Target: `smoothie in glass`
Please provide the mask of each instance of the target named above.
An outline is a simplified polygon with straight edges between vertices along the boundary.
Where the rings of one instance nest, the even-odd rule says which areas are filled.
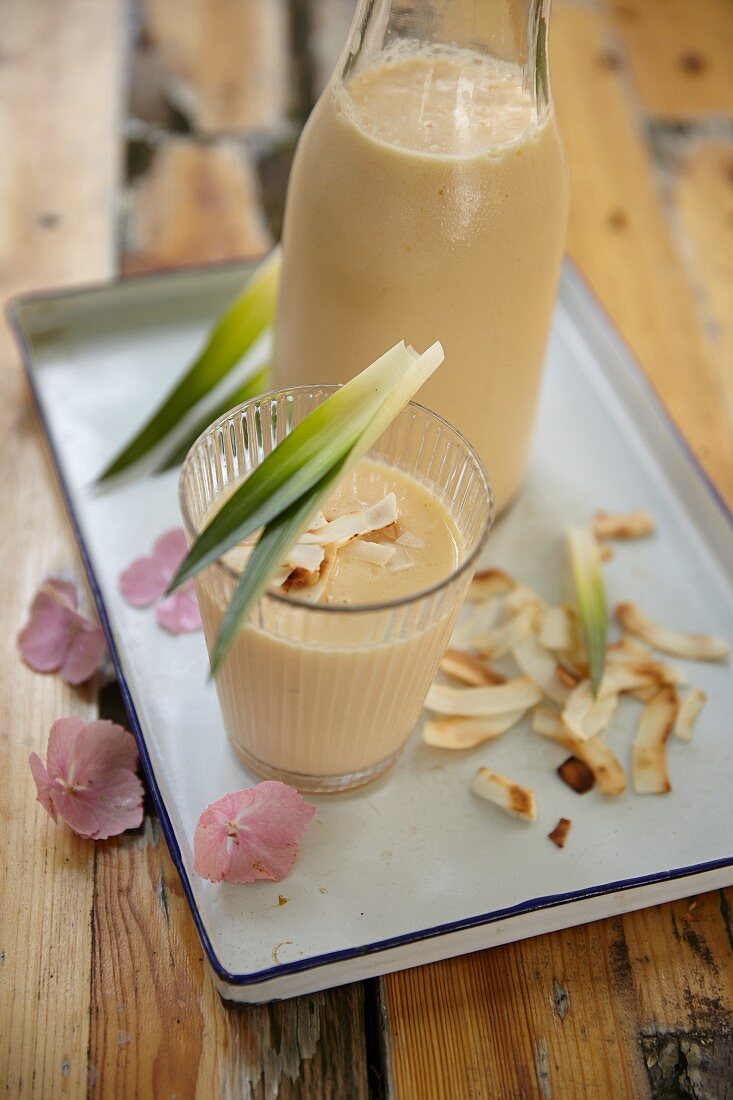
[[[323,546],[325,558],[317,577],[302,578],[303,570],[294,571],[280,588],[270,588],[261,598],[215,677],[228,737],[242,760],[256,773],[311,791],[343,790],[378,776],[396,760],[419,716],[423,701],[445,650],[493,516],[493,503],[481,464],[461,436],[432,413],[412,405],[402,411],[373,450],[337,487],[312,530],[303,534],[298,545]],[[261,460],[255,440],[268,438],[271,421],[298,420],[331,391],[305,388],[254,403],[258,425],[247,419],[247,405],[227,415],[197,442],[181,472],[181,505],[189,540],[205,525],[252,463]],[[236,546],[223,560],[205,568],[196,578],[196,590],[210,651],[241,570]],[[387,504],[389,509],[378,527],[354,538],[333,540],[344,518],[368,515]]]

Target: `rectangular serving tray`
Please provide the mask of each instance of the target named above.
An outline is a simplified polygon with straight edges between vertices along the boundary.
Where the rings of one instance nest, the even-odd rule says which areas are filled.
[[[228,747],[214,690],[207,682],[207,660],[202,634],[173,637],[156,628],[153,614],[126,606],[117,589],[118,573],[165,529],[179,524],[176,471],[132,478],[103,492],[93,489],[93,478],[189,361],[213,320],[241,286],[249,267],[239,266],[150,276],[70,292],[24,297],[9,310],[118,676],[152,796],[218,988],[225,998],[250,1004],[284,998],[563,928],[733,883],[733,678],[729,664],[687,666],[691,681],[710,695],[690,746],[673,740],[667,747],[673,792],[665,797],[574,795],[554,772],[567,753],[531,733],[527,722],[485,747],[456,755],[422,746],[418,730],[396,768],[378,782],[353,793],[312,798],[318,809],[293,870],[284,882],[213,886],[192,871],[192,838],[200,810],[222,794],[257,783]],[[529,480],[521,498],[490,538],[486,561],[505,567],[553,601],[568,597],[562,531],[599,509],[649,508],[659,524],[655,538],[620,547],[606,569],[609,600],[634,599],[652,616],[670,624],[733,636],[733,519],[682,442],[649,384],[576,272],[566,265],[562,275]],[[522,825],[469,793],[470,778],[483,763],[536,790],[540,822]],[[638,703],[624,702],[606,739],[627,767]],[[574,822],[562,852],[545,838],[561,815]]]

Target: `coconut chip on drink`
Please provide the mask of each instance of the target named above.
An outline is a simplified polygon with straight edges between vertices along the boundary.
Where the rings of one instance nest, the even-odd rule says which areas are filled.
[[[415,553],[423,549],[425,544],[417,535],[403,527],[395,493],[391,492],[369,506],[329,517],[319,511],[308,529],[299,538],[270,582],[270,588],[284,591],[311,603],[328,602],[328,585],[341,559],[348,558],[397,573],[413,566]],[[234,547],[222,559],[232,568],[241,572],[255,546],[253,540]]]

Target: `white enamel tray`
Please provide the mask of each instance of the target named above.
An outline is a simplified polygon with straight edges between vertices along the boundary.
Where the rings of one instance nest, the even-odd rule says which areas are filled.
[[[156,627],[152,613],[128,608],[117,591],[117,574],[165,529],[178,523],[176,473],[139,477],[100,495],[89,483],[191,357],[211,321],[240,287],[247,269],[239,267],[149,277],[77,292],[23,299],[12,310],[32,386],[109,643],[154,801],[219,989],[226,998],[249,1003],[288,997],[585,922],[733,883],[733,678],[729,665],[689,665],[690,679],[710,693],[691,746],[672,741],[668,750],[673,792],[665,797],[575,795],[554,772],[566,753],[520,726],[494,743],[462,755],[422,747],[418,732],[393,772],[360,792],[312,798],[318,809],[292,873],[281,883],[212,886],[192,871],[192,837],[200,810],[224,793],[256,783],[228,748],[214,691],[208,684],[203,635],[171,637]],[[635,599],[653,616],[677,625],[733,636],[733,521],[692,459],[630,356],[575,273],[565,269],[557,307],[531,474],[523,497],[490,538],[487,560],[507,568],[554,600],[568,595],[561,533],[567,523],[584,521],[597,509],[649,508],[659,523],[657,537],[620,548],[606,570],[609,600]],[[539,824],[524,826],[469,793],[468,781],[482,762],[536,789]],[[625,703],[608,741],[626,765],[637,707]],[[572,818],[573,828],[562,852],[545,838],[560,816]]]

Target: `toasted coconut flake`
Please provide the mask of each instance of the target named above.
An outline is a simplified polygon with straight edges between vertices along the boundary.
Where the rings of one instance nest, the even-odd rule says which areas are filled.
[[[296,568],[289,573],[282,585],[287,592],[294,591],[299,591],[303,588],[315,585],[319,582],[320,576],[320,572],[310,572],[306,570]]]
[[[241,572],[245,569],[246,564],[254,549],[254,545],[249,543],[240,543],[234,546],[223,555],[221,560],[231,569],[236,572]]]
[[[552,832],[548,833],[548,838],[559,848],[563,849],[572,824],[571,820],[561,817]]]
[[[557,768],[557,772],[563,782],[577,793],[581,795],[592,789],[595,784],[595,777],[589,766],[572,754]]]
[[[544,609],[548,606],[539,594],[526,584],[522,583],[515,583],[513,588],[506,598],[505,603],[505,609],[510,612],[518,612],[528,607],[536,609]]]
[[[681,702],[674,727],[674,735],[682,741],[691,741],[694,724],[707,699],[707,693],[701,689],[695,688],[690,691]]]
[[[411,532],[404,530],[396,540],[397,545],[415,549],[424,549],[425,543]]]
[[[726,658],[730,651],[729,643],[723,638],[706,634],[681,631],[664,627],[647,618],[634,603],[619,603],[615,612],[617,620],[623,629],[645,641],[654,648],[678,657],[696,660],[721,660]]]
[[[535,615],[535,607],[527,605],[509,619],[475,639],[475,646],[483,656],[489,659],[498,659],[513,650],[532,634]]]
[[[614,558],[614,552],[611,546],[606,542],[597,538],[595,540],[599,559],[602,564]]]
[[[652,660],[646,660],[631,664],[612,664],[607,668],[600,686],[599,697],[623,693],[665,684],[683,683],[687,680],[683,671],[665,663]]]
[[[468,653],[455,649],[448,649],[442,659],[440,667],[443,672],[467,685],[474,686],[481,686],[501,684],[506,682],[506,677],[492,668],[484,661]]]
[[[528,676],[541,692],[549,698],[562,705],[566,702],[570,694],[570,689],[557,675],[557,659],[541,647],[535,638],[530,636],[512,648],[513,656],[523,673]]]
[[[559,663],[556,667],[556,675],[558,680],[567,687],[571,689],[577,686],[585,677],[577,670],[563,663]]]
[[[305,583],[314,583],[318,578],[318,573],[326,555],[322,546],[310,545],[300,542],[291,547],[279,570],[270,582],[270,587],[282,587],[296,570],[302,574],[297,580],[305,579]],[[243,571],[254,549],[254,543],[242,543],[235,546],[224,555],[222,559],[232,570],[239,572]],[[305,574],[312,575],[306,578]]]
[[[661,689],[655,697],[646,704],[642,713],[637,733],[632,746],[632,775],[635,791],[639,794],[664,794],[671,791],[666,762],[666,743],[676,722],[679,706],[676,689],[670,685]]]
[[[282,565],[290,567],[291,571],[301,570],[305,573],[317,575],[325,558],[325,553],[322,546],[304,544],[299,542],[292,546]]]
[[[397,520],[398,513],[396,495],[390,492],[381,500],[363,510],[345,514],[322,525],[315,530],[304,533],[299,540],[304,543],[314,543],[323,546],[333,544],[340,546],[354,538],[388,527]]]
[[[624,634],[620,641],[612,644],[607,647],[606,659],[608,664],[636,664],[640,661],[650,660],[654,659],[652,650],[643,642],[629,634]]]
[[[556,740],[571,736],[562,721],[560,712],[546,706],[539,705],[533,710],[532,727],[533,731]]]
[[[608,513],[600,511],[595,514],[592,524],[592,530],[597,539],[619,539],[628,540],[641,538],[653,534],[655,530],[655,523],[653,518],[646,510],[638,510],[630,513]]]
[[[534,792],[487,768],[479,768],[471,784],[471,790],[477,795],[495,804],[511,815],[521,820],[532,822],[537,821],[537,807]]]
[[[593,517],[593,535],[598,539],[642,539],[649,535],[653,535],[656,527],[653,517],[642,508],[635,511],[597,511]]]
[[[454,648],[461,649],[475,649],[495,626],[501,614],[502,601],[498,599],[492,599],[480,604],[458,623],[452,635],[451,642]]]
[[[581,740],[587,740],[597,735],[607,728],[618,705],[618,695],[609,693],[595,698],[590,680],[584,680],[571,692],[562,715],[562,721],[569,731]]]
[[[453,688],[442,684],[434,683],[429,690],[425,703],[426,708],[437,713],[456,716],[473,717],[483,717],[510,713],[514,711],[527,709],[541,700],[542,694],[528,677],[521,677],[496,686]]]
[[[320,602],[323,598],[337,565],[337,556],[335,548],[329,544],[326,548],[324,561],[317,581],[309,586],[297,589],[296,595],[301,599],[314,603]]]
[[[645,703],[651,700],[658,692],[659,686],[655,684],[654,686],[639,688],[632,690],[629,694],[635,699],[640,702]]]
[[[403,547],[395,544],[394,549],[394,554],[387,566],[388,571],[395,573],[401,572],[414,566],[414,559],[410,553]]]
[[[515,586],[514,580],[503,570],[496,568],[490,568],[476,573],[471,583],[468,594],[467,599],[476,602],[481,602],[510,592]]]
[[[602,793],[614,796],[622,794],[626,789],[626,778],[621,764],[605,743],[598,736],[585,740],[572,733],[564,724],[558,715],[544,707],[537,707],[533,715],[533,730],[567,748],[591,770]]]
[[[395,546],[391,544],[371,542],[360,539],[353,539],[346,549],[350,557],[359,560],[382,567],[387,566],[395,554]]]
[[[539,643],[545,648],[557,651],[564,651],[571,650],[576,642],[575,620],[569,609],[563,606],[548,607],[540,613]]]
[[[505,714],[480,718],[448,717],[426,722],[423,731],[423,739],[426,744],[435,747],[452,750],[466,750],[498,737],[517,723],[525,714],[527,710],[518,710]]]

